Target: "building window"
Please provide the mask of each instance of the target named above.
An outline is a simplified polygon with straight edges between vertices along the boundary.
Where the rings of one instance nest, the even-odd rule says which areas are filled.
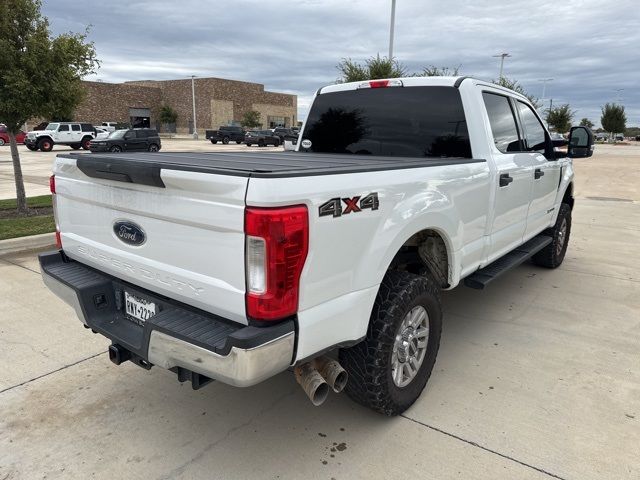
[[[285,127],[289,127],[288,122],[289,124],[289,117],[277,116],[268,116],[267,118],[268,128]]]

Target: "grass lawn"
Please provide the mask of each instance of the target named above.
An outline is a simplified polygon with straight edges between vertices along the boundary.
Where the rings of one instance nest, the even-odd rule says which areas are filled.
[[[7,200],[0,200],[0,211],[4,212],[0,220],[0,240],[53,232],[55,231],[55,225],[53,215],[49,213],[42,215],[20,216],[9,216],[5,215],[8,211],[16,209],[16,199],[11,199]],[[31,197],[27,199],[28,208],[42,208],[49,212],[52,205],[51,195],[42,195],[44,196]]]
[[[27,204],[29,208],[46,207],[52,207],[52,202],[51,195],[44,195],[40,196],[31,197],[27,198]],[[4,200],[0,200],[0,210],[7,210],[16,208],[16,199],[8,199]]]

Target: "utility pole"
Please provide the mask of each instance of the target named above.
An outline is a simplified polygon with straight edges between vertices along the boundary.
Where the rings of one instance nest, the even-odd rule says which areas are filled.
[[[508,53],[503,53],[492,56],[497,58],[500,57],[501,59],[500,66],[500,70],[499,79],[502,79],[503,77],[503,71],[504,63],[504,59],[512,56]]]
[[[195,88],[194,81],[195,75],[191,75],[192,91],[192,95],[193,117],[193,138],[194,140],[198,140],[197,126],[196,119],[196,113],[195,92]]]
[[[391,12],[390,25],[389,51],[388,58],[390,62],[393,58],[393,52],[394,34],[395,14],[396,0],[392,0]]]

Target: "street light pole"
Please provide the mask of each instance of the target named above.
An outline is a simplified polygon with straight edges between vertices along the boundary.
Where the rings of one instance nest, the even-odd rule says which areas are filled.
[[[555,79],[551,78],[545,78],[543,79],[539,79],[539,81],[543,82],[542,96],[542,100],[544,104],[546,90],[546,86],[547,82],[553,81]]]
[[[503,71],[504,63],[504,59],[512,56],[508,53],[502,53],[500,54],[495,55],[492,57],[500,57],[501,59],[500,66],[500,70],[499,79],[502,79],[503,77]]]
[[[396,0],[392,0],[391,12],[390,27],[389,49],[389,53],[388,58],[391,61],[393,58],[393,49],[394,35],[395,13]]]
[[[197,126],[196,119],[196,113],[195,92],[195,88],[194,81],[195,75],[191,75],[192,91],[192,95],[193,117],[193,138],[194,140],[198,140]]]

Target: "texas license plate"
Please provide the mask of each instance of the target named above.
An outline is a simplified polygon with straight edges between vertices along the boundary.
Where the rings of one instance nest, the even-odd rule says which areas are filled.
[[[125,313],[141,323],[156,315],[157,307],[155,303],[151,302],[133,295],[126,291],[124,292],[125,300]]]

